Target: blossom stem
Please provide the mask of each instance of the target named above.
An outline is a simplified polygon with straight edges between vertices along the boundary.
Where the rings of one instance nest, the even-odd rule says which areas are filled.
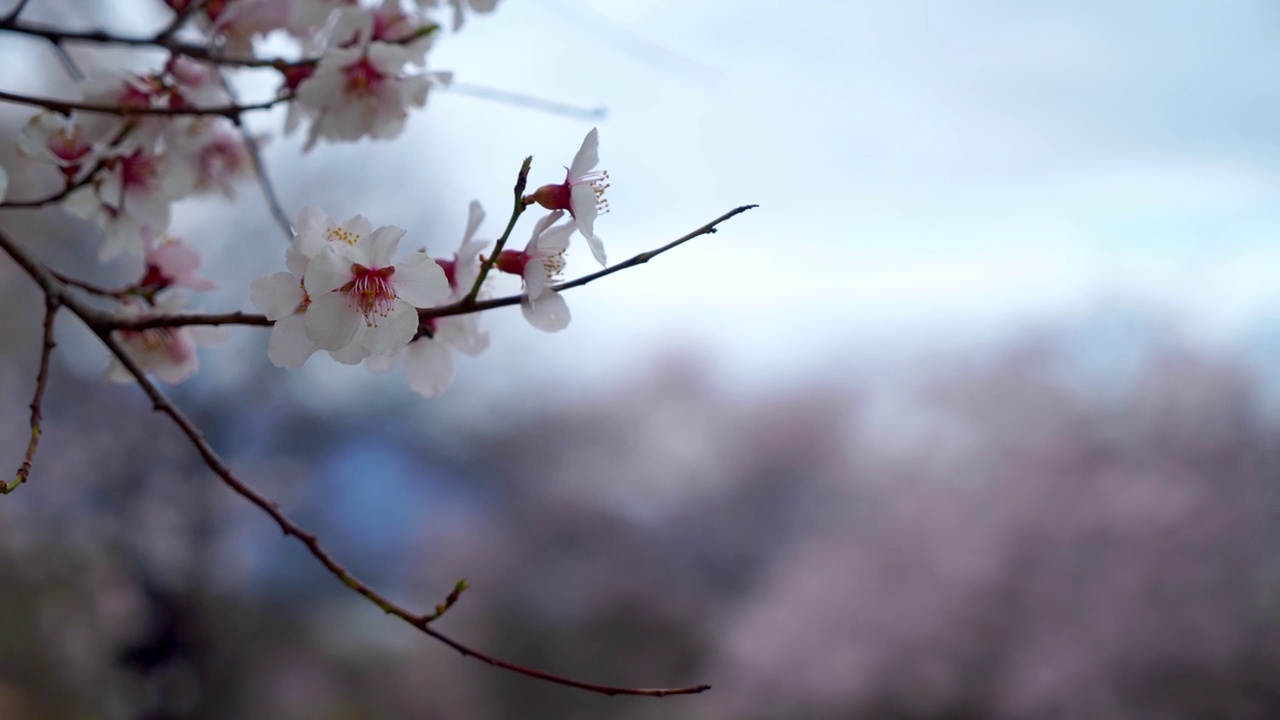
[[[502,236],[497,240],[491,253],[481,264],[478,274],[469,292],[458,304],[462,306],[474,306],[478,295],[485,280],[498,258],[511,234],[518,219],[526,207],[523,197],[527,184],[528,176],[531,170],[532,156],[528,156],[523,162],[514,187],[514,202],[510,217]]]

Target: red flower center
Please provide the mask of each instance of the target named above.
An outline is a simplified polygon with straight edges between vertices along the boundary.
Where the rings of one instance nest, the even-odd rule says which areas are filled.
[[[387,316],[392,310],[396,296],[390,279],[395,273],[395,267],[369,268],[354,262],[352,268],[353,279],[340,289],[350,296],[351,301],[364,316],[367,324],[372,327],[377,325],[377,318]]]

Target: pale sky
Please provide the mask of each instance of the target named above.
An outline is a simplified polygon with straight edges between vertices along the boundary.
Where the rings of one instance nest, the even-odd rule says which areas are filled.
[[[254,128],[275,135],[266,151],[289,213],[315,202],[339,218],[358,213],[410,229],[405,244],[444,253],[456,244],[471,198],[489,209],[488,236],[504,222],[513,175],[524,155],[535,155],[533,182],[557,181],[588,128],[598,123],[612,211],[596,225],[614,261],[661,244],[740,204],[762,206],[656,262],[568,294],[575,322],[558,336],[529,329],[514,309],[493,314],[494,348],[488,357],[460,362],[464,384],[503,375],[528,385],[552,377],[614,382],[671,345],[721,361],[728,376],[762,382],[813,370],[837,372],[846,359],[994,339],[1031,323],[1081,315],[1102,302],[1142,305],[1179,317],[1195,336],[1226,340],[1280,319],[1280,8],[1268,0],[1061,1],[991,0],[813,0],[783,4],[749,0],[503,0],[492,16],[472,16],[461,33],[444,38],[430,56],[433,69],[450,69],[464,82],[609,112],[593,122],[441,91],[396,142],[322,147],[300,159],[298,138],[279,139],[280,116],[256,116]],[[211,263],[232,288],[276,267],[261,201],[248,189],[229,224],[225,205],[196,206],[179,213],[175,228],[188,236],[266,234],[269,253],[254,264],[241,251],[212,253]],[[584,246],[571,254],[569,277],[596,269]],[[212,310],[248,302],[233,292],[206,302]],[[531,217],[517,229],[514,242],[527,240]]]

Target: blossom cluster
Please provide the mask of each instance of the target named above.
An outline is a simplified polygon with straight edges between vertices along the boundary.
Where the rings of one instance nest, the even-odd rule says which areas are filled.
[[[161,67],[145,74],[93,67],[79,86],[84,105],[117,109],[115,114],[86,109],[67,112],[48,110],[30,118],[17,141],[23,155],[58,169],[69,191],[61,203],[68,212],[98,225],[103,234],[99,258],[107,260],[123,254],[141,256],[144,230],[160,235],[167,231],[173,202],[194,193],[216,192],[233,198],[236,184],[252,174],[255,162],[236,123],[245,106],[237,103],[222,68],[243,65],[270,68],[279,74],[277,97],[256,107],[287,104],[286,133],[307,125],[305,150],[322,141],[339,142],[396,137],[403,128],[409,109],[425,105],[430,87],[451,81],[451,74],[425,71],[426,58],[441,28],[431,17],[439,3],[429,0],[408,4],[395,0],[366,4],[351,0],[215,0],[194,5],[195,0],[165,0],[177,12],[191,12],[205,49],[200,45],[169,45],[171,54]],[[254,48],[268,37],[292,39],[297,59],[256,57]],[[497,0],[453,0],[453,28],[461,27],[465,9],[481,13],[492,10]]]
[[[478,313],[467,311],[469,304],[482,294],[484,265],[522,278],[522,313],[534,327],[552,333],[567,327],[571,316],[567,304],[553,286],[560,278],[571,237],[576,231],[586,239],[594,255],[604,264],[603,244],[594,233],[594,222],[602,206],[605,174],[593,172],[598,160],[598,132],[589,131],[563,182],[542,186],[521,201],[523,206],[539,205],[552,211],[537,221],[523,250],[502,249],[487,260],[482,254],[490,242],[476,238],[486,215],[478,201],[472,202],[465,232],[457,249],[448,257],[432,257],[422,250],[396,256],[406,229],[393,226],[375,227],[361,214],[339,222],[314,205],[301,210],[294,225],[294,237],[285,254],[285,271],[262,275],[251,284],[250,301],[274,323],[268,344],[268,357],[278,368],[298,368],[320,349],[344,365],[361,363],[373,370],[388,370],[402,357],[409,388],[427,397],[446,390],[453,380],[453,351],[475,356],[489,346],[489,335],[480,329]]]

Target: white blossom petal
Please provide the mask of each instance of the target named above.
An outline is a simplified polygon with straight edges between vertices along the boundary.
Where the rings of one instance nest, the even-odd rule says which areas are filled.
[[[395,273],[391,278],[397,297],[416,307],[430,307],[448,300],[452,293],[447,277],[439,265],[425,253],[417,252],[410,254],[395,264]]]
[[[444,392],[452,383],[454,375],[454,365],[450,351],[439,341],[424,337],[410,343],[405,352],[404,362],[406,382],[412,390],[426,397],[434,397]]]
[[[386,316],[379,319],[377,325],[366,329],[363,344],[370,354],[381,355],[393,354],[409,344],[418,331],[419,323],[416,309],[407,302],[398,299],[394,302],[391,310]]]
[[[547,289],[535,302],[526,296],[521,303],[522,311],[525,317],[535,328],[548,332],[557,332],[567,327],[571,319],[571,315],[566,302],[558,292]]]
[[[481,205],[478,201],[472,200],[469,206],[469,216],[462,242],[464,247],[470,242],[485,218],[485,213]]]
[[[536,248],[539,253],[545,255],[551,255],[568,249],[570,237],[577,228],[574,223],[566,223],[566,224],[550,228],[540,235],[536,243]]]
[[[598,149],[599,143],[597,128],[593,128],[586,136],[569,169],[569,175],[572,180],[583,176],[599,163]]]
[[[372,372],[381,374],[388,372],[393,369],[400,354],[400,352],[392,355],[371,355],[363,359],[363,364],[364,368]]]
[[[595,259],[603,266],[607,266],[607,261],[605,249],[602,241],[597,235],[593,234],[586,237],[588,245]]]
[[[472,356],[478,355],[489,347],[490,339],[488,332],[479,330],[479,314],[472,314],[440,318],[437,321],[437,329],[434,337],[459,351]]]
[[[394,254],[400,240],[407,230],[394,226],[385,226],[377,229],[365,240],[356,244],[353,249],[355,253],[354,258],[364,266],[374,268],[382,268],[391,264],[391,258]]]
[[[305,296],[298,277],[288,272],[279,272],[260,276],[251,281],[250,298],[252,304],[270,320],[275,321],[295,313]]]
[[[305,314],[306,336],[321,349],[333,351],[339,350],[351,344],[363,322],[360,313],[351,304],[350,298],[346,294],[329,292],[315,297]]]
[[[306,335],[304,314],[293,314],[277,320],[272,329],[268,343],[268,358],[277,368],[292,369],[302,366],[318,348]]]
[[[594,223],[598,215],[597,198],[595,191],[590,185],[580,184],[572,187],[570,191],[570,201],[573,208],[574,217],[582,236],[589,238],[594,234]]]
[[[329,248],[310,260],[304,278],[304,285],[307,292],[314,296],[321,295],[341,287],[352,280],[351,260],[342,256]]]
[[[537,300],[543,293],[547,286],[546,269],[541,259],[534,257],[524,266],[523,277],[526,294],[530,300]]]
[[[367,331],[367,327],[363,324],[360,324],[355,338],[351,344],[346,347],[339,350],[329,352],[330,357],[334,360],[342,364],[349,365],[355,365],[360,363],[369,357],[369,351],[364,347],[363,342],[364,335]]]

